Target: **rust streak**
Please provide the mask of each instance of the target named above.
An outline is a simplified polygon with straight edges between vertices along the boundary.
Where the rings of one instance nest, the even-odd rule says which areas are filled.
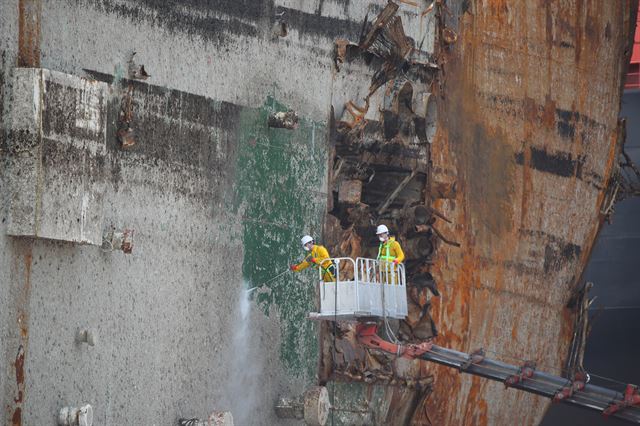
[[[21,407],[23,400],[24,378],[24,347],[20,345],[14,364],[15,371],[16,377],[16,382],[18,389],[18,396],[14,400],[17,406],[14,410],[12,418],[12,426],[19,426],[22,424]]]
[[[516,341],[518,337],[518,322],[516,318],[513,323],[511,332],[511,336],[514,341]]]
[[[19,67],[40,67],[40,49],[41,27],[41,17],[42,7],[41,0],[20,0],[18,5],[19,11],[18,57],[17,62]]]
[[[25,276],[24,281],[24,293],[25,297],[23,301],[23,308],[19,311],[17,320],[20,331],[21,336],[24,342],[27,339],[29,331],[28,328],[28,313],[26,310],[30,293],[31,287],[30,277],[31,277],[32,254],[30,250],[24,255],[24,272]]]
[[[25,361],[29,335],[28,322],[29,315],[28,310],[31,287],[31,283],[32,249],[30,243],[18,247],[18,252],[21,252],[22,268],[20,265],[19,257],[15,259],[14,267],[14,271],[17,276],[22,276],[21,287],[16,299],[17,313],[16,321],[19,331],[18,335],[20,340],[13,366],[15,373],[15,397],[13,398],[14,406],[11,421],[13,426],[18,426],[22,424],[22,414],[25,395]]]
[[[483,396],[487,382],[487,381],[479,377],[475,376],[472,378],[472,382],[466,403],[465,418],[472,419],[474,424],[488,424],[487,415],[487,404]]]
[[[14,364],[16,375],[16,382],[19,386],[24,384],[24,346],[20,345]],[[21,392],[19,397],[21,399]],[[20,400],[15,402],[21,402]]]
[[[19,407],[17,407],[14,411],[12,418],[12,426],[20,426],[22,423],[21,408]]]

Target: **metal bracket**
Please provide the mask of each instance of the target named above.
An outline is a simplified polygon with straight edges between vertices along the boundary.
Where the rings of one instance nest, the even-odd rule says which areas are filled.
[[[527,379],[531,379],[533,376],[536,369],[536,363],[533,361],[525,361],[525,363],[519,368],[518,373],[510,376],[505,379],[504,382],[505,387],[511,387]]]
[[[480,364],[485,358],[485,352],[483,348],[479,348],[470,354],[468,358],[465,362],[461,364],[459,368],[460,372],[466,371],[471,365]]]
[[[377,334],[377,324],[373,324],[359,323],[356,328],[356,338],[359,343],[369,348],[376,349],[407,359],[415,359],[427,352],[430,351],[433,345],[431,341],[426,341],[419,344],[405,344],[407,345],[395,344],[384,340],[379,336]]]
[[[640,395],[638,392],[638,387],[631,384],[627,384],[624,394],[624,399],[619,402],[613,402],[602,412],[603,416],[607,417],[619,411],[629,407],[634,406],[640,405]]]
[[[576,372],[576,373],[573,379],[569,385],[562,388],[556,394],[553,398],[553,402],[559,402],[567,399],[568,398],[572,397],[575,392],[583,390],[588,380],[588,377],[585,371]]]

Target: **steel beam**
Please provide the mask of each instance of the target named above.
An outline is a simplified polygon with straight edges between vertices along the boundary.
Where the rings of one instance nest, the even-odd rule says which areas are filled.
[[[483,377],[492,380],[503,382],[509,377],[520,373],[520,366],[508,364],[487,358],[477,363],[472,364],[466,369],[461,368],[469,358],[469,354],[441,347],[434,345],[430,351],[422,355],[422,359],[458,369],[465,373]],[[595,385],[586,384],[583,390],[577,391],[571,396],[563,400],[562,402],[602,412],[613,403],[623,401],[624,393]],[[536,370],[531,378],[526,378],[511,387],[550,398],[554,397],[558,391],[571,383],[569,379]],[[640,424],[640,407],[632,406],[615,413],[613,416],[631,422]]]

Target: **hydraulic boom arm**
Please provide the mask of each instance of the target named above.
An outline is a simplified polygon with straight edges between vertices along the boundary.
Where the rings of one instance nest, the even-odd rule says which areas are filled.
[[[374,324],[361,324],[357,326],[356,335],[359,342],[365,346],[412,359],[422,359],[458,369],[462,372],[483,377],[492,380],[503,382],[506,387],[511,387],[550,398],[557,402],[561,402],[599,411],[605,416],[612,416],[635,423],[640,424],[640,395],[637,387],[628,384],[624,393],[595,385],[587,384],[587,374],[578,372],[573,380],[536,370],[535,363],[528,361],[519,366],[486,358],[482,349],[470,354],[440,347],[428,342],[417,345],[400,345],[385,341],[376,334],[378,327]]]

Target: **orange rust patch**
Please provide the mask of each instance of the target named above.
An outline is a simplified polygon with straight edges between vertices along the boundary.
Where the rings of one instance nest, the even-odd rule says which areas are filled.
[[[542,119],[542,123],[549,129],[553,129],[555,125],[555,119],[556,103],[551,99],[549,95],[546,95],[545,102],[543,110]]]
[[[16,375],[16,383],[19,385],[24,384],[24,349],[22,345],[20,345],[14,364]]]
[[[432,393],[425,403],[427,411],[433,425],[439,425],[454,424],[449,417],[450,413],[447,406],[452,402],[455,406],[457,402],[455,398],[456,392],[461,387],[461,376],[457,371],[443,366],[437,366],[434,372],[434,388]],[[451,399],[453,395],[454,400]]]
[[[28,340],[28,309],[30,296],[31,284],[30,280],[32,261],[32,249],[31,244],[27,242],[18,246],[18,251],[22,255],[15,256],[12,268],[16,277],[23,277],[22,285],[15,299],[17,311],[17,316],[16,320],[19,330],[20,342],[13,365],[15,372],[15,396],[13,399],[14,405],[12,419],[12,425],[22,425],[22,405],[24,401],[25,389],[25,362]]]
[[[31,292],[31,265],[32,255],[30,251],[24,255],[24,265],[25,277],[24,281],[25,293],[27,295],[24,306],[28,306],[29,303],[28,296]],[[29,336],[28,315],[24,310],[20,310],[18,314],[18,327],[20,327],[20,334],[24,340]]]
[[[23,394],[22,390],[24,387],[24,349],[22,345],[20,345],[14,364],[15,371],[16,377],[16,382],[18,389],[17,398],[14,399],[14,402],[18,405],[22,403],[23,399]],[[12,426],[20,426],[22,418],[21,417],[21,407],[15,407],[14,413],[12,419]]]
[[[487,424],[487,405],[485,400],[483,397],[487,381],[477,376],[472,377],[472,384],[468,394],[464,418],[466,424],[474,425],[479,424]]]
[[[41,0],[20,0],[18,5],[19,13],[18,57],[18,67],[40,67],[40,48],[41,26]]]
[[[40,20],[42,13],[42,4],[41,0],[20,0],[18,4],[18,66],[23,67],[40,67]]]
[[[508,0],[487,0],[487,5],[490,9],[491,13],[508,11]]]
[[[14,411],[12,418],[12,426],[21,426],[22,422],[20,421],[22,420],[21,413],[21,408],[19,407],[17,407]]]
[[[20,330],[21,336],[24,338],[28,337],[28,328],[26,322],[26,316],[24,312],[20,312],[18,315],[18,323]]]
[[[531,97],[525,96],[523,102],[524,117],[527,123],[532,122],[536,122],[538,118],[538,107],[535,101]]]

